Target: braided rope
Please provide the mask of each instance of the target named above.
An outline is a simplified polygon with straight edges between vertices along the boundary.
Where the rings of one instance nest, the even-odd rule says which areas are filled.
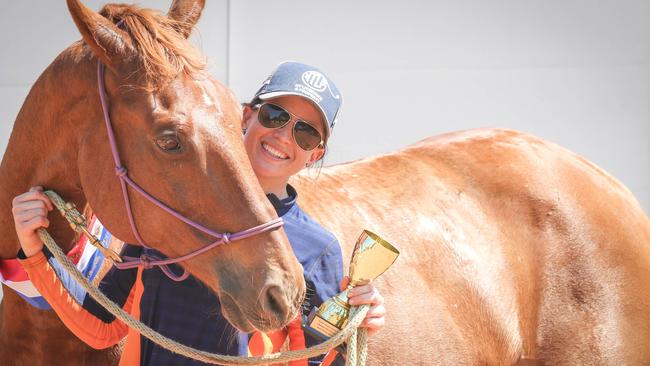
[[[351,366],[361,366],[365,365],[366,360],[367,356],[367,330],[364,328],[358,328],[352,335],[348,341],[347,350],[347,357],[346,365]]]
[[[49,234],[44,228],[39,228],[38,235],[56,259],[75,279],[87,291],[89,295],[113,315],[127,325],[158,345],[170,351],[193,359],[212,364],[227,365],[262,365],[270,363],[279,363],[308,358],[318,355],[323,354],[349,339],[346,366],[364,366],[367,352],[367,334],[365,329],[357,330],[369,308],[368,304],[351,308],[349,322],[340,332],[322,343],[302,350],[272,353],[264,356],[248,357],[222,355],[195,349],[179,343],[162,335],[136,319],[109,299],[85,277],[67,257]],[[65,211],[66,203],[53,191],[44,192],[61,212]],[[71,223],[71,227],[77,231],[81,231],[77,223]]]

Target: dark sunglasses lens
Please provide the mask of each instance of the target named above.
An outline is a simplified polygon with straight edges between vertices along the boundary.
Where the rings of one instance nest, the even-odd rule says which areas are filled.
[[[283,126],[289,121],[291,117],[288,112],[281,108],[277,106],[269,104],[264,104],[259,108],[258,119],[262,125],[267,128],[278,128]]]
[[[319,132],[314,127],[307,123],[299,120],[296,123],[294,127],[294,135],[296,143],[303,149],[307,151],[313,150],[315,148],[321,143],[321,136]]]

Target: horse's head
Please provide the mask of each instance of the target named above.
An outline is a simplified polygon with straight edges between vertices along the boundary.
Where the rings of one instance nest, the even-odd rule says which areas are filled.
[[[68,0],[68,7],[86,45],[78,44],[74,59],[89,59],[79,70],[80,85],[90,85],[87,96],[70,104],[70,117],[79,119],[79,128],[83,130],[79,136],[78,167],[82,189],[94,212],[113,234],[128,242],[137,242],[128,222],[119,181],[115,174],[92,64],[98,59],[106,66],[106,86],[110,114],[122,162],[131,178],[153,196],[187,217],[215,231],[235,233],[264,223],[278,217],[260,187],[248,160],[241,137],[241,108],[232,93],[207,75],[202,57],[186,40],[203,9],[204,1],[175,1],[167,15],[126,5],[106,5],[98,15],[77,1]],[[219,295],[225,317],[242,330],[278,328],[297,313],[304,291],[302,269],[292,252],[284,231],[279,229],[220,246],[181,264]],[[190,227],[154,205],[129,188],[135,223],[143,240],[170,257],[179,257],[214,242],[215,238]]]

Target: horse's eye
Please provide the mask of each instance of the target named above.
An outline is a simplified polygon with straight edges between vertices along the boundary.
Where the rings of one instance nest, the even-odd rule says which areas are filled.
[[[161,136],[156,139],[156,143],[159,148],[164,151],[171,152],[178,152],[181,148],[180,142],[176,136],[168,135],[166,136]]]

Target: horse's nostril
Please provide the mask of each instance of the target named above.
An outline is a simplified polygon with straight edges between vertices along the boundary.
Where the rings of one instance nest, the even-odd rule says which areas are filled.
[[[264,293],[262,297],[262,307],[265,312],[272,314],[279,319],[281,319],[285,317],[288,311],[288,302],[283,292],[279,286],[272,285],[274,286],[267,286]]]

